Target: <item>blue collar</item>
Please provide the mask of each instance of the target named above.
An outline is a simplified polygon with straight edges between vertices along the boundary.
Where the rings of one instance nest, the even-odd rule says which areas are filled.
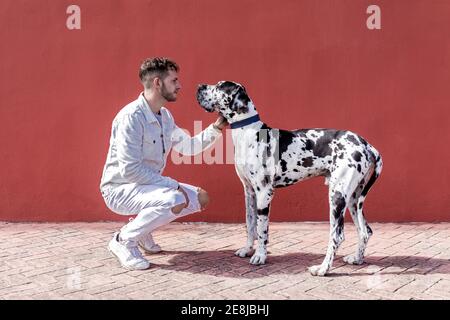
[[[259,115],[257,114],[253,116],[240,121],[235,122],[230,124],[231,129],[233,129],[240,128],[245,126],[256,122],[260,120]]]

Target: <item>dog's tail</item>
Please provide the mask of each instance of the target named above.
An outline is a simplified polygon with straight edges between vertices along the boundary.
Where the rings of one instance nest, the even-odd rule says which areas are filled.
[[[374,147],[370,146],[370,150],[373,154],[375,161],[375,167],[373,172],[368,182],[361,193],[361,196],[365,197],[372,186],[380,175],[382,170],[383,164],[382,158],[380,154]]]

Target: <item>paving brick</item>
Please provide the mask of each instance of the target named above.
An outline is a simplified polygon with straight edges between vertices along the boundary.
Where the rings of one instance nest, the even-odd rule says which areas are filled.
[[[234,252],[246,242],[245,224],[197,223],[172,223],[154,232],[154,238],[164,248],[162,253],[144,256],[151,261],[151,268],[144,271],[129,271],[122,268],[115,258],[108,253],[106,246],[114,231],[124,224],[115,222],[83,223],[0,223],[0,299],[190,299],[194,300],[211,299],[240,299],[244,300],[277,299],[450,299],[450,223],[371,223],[375,234],[370,240],[366,254],[366,263],[360,266],[352,266],[344,263],[341,257],[354,252],[357,242],[356,230],[352,224],[346,224],[346,240],[340,248],[328,277],[314,277],[309,274],[307,267],[323,262],[329,235],[329,223],[271,223],[270,229],[269,254],[266,265],[254,266],[249,264],[249,257],[242,259],[234,256]]]

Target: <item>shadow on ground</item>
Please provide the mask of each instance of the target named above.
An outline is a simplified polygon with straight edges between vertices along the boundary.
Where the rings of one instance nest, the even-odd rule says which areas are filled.
[[[307,272],[308,267],[322,262],[324,255],[308,253],[291,253],[279,255],[269,255],[265,265],[255,266],[249,263],[249,257],[241,258],[234,255],[234,251],[228,250],[218,250],[216,251],[167,251],[159,254],[174,256],[169,259],[167,264],[159,264],[152,261],[152,268],[157,268],[165,270],[183,271],[188,273],[241,278],[257,278],[277,274],[295,274]],[[374,274],[419,274],[450,273],[450,261],[446,259],[410,256],[367,256],[364,264],[359,266],[347,265],[342,260],[343,256],[337,255],[329,276],[366,276]],[[433,271],[439,268],[437,272]]]

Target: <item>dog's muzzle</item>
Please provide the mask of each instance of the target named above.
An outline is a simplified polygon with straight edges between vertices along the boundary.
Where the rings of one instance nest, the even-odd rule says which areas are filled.
[[[197,100],[201,107],[207,111],[208,112],[213,112],[215,109],[212,104],[208,103],[208,101],[206,101],[205,95],[205,91],[206,91],[208,86],[204,84],[200,84],[198,87],[197,92]]]

